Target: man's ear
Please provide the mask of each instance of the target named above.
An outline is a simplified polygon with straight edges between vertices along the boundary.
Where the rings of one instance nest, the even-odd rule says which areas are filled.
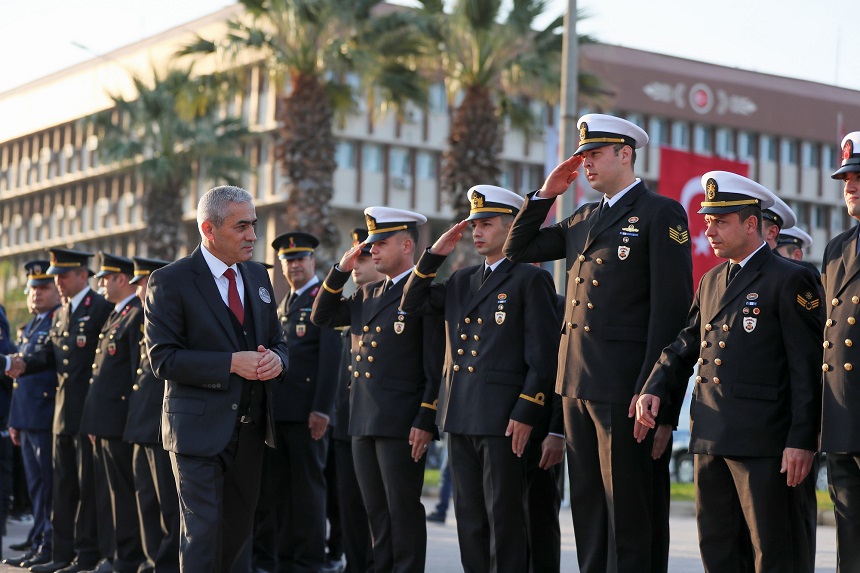
[[[203,221],[200,225],[201,231],[208,240],[212,240],[213,236],[214,227],[210,221]]]

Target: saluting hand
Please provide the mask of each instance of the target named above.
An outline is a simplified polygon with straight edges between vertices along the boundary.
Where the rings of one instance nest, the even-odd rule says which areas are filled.
[[[554,198],[563,194],[578,176],[578,171],[583,162],[582,156],[572,156],[557,166],[550,174],[539,191],[538,196],[542,198]]]
[[[470,224],[466,219],[456,224],[442,235],[439,238],[430,249],[430,253],[435,255],[446,256],[450,255],[453,251],[456,245],[462,237],[464,229]]]
[[[365,245],[364,241],[347,250],[342,257],[338,264],[338,270],[345,272],[351,272],[354,268],[356,259],[360,256],[362,249]]]

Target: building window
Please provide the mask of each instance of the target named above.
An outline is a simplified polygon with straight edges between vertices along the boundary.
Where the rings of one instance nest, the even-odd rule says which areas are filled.
[[[423,151],[419,151],[416,155],[416,174],[419,179],[428,180],[436,180],[436,157],[434,153]]]
[[[388,170],[390,175],[397,176],[406,176],[411,175],[411,168],[408,149],[399,147],[391,147],[389,151],[389,159]]]
[[[507,163],[504,167],[500,177],[500,183],[501,187],[508,189],[512,189],[514,185],[515,177],[515,164]]]
[[[368,172],[373,172],[378,173],[382,172],[383,162],[382,151],[379,145],[373,144],[365,144],[363,148],[363,169]]]
[[[446,113],[448,108],[447,103],[447,95],[445,87],[443,83],[435,83],[429,87],[428,94],[428,105],[431,113]]]
[[[805,168],[819,168],[818,161],[820,155],[817,144],[809,142],[803,142],[801,145],[801,150],[802,166]]]
[[[649,121],[648,130],[650,141],[659,145],[669,145],[669,132],[666,125],[665,119],[652,117]]]
[[[694,128],[694,151],[697,153],[707,153],[709,154],[713,152],[712,138],[713,131],[711,127],[696,124]]]
[[[759,140],[760,146],[761,160],[766,161],[770,161],[772,162],[776,160],[776,155],[777,151],[775,142],[773,137],[765,135],[760,135]]]
[[[672,129],[671,146],[678,149],[689,149],[689,127],[686,122],[678,121],[672,123]]]
[[[735,139],[733,131],[731,129],[723,128],[718,128],[716,132],[716,151],[717,155],[731,159],[735,159]]]
[[[742,160],[752,159],[755,155],[753,137],[749,132],[741,131],[738,134],[738,158]]]
[[[826,228],[826,213],[827,207],[823,205],[817,205],[814,209],[814,227],[817,229],[822,229]]]
[[[834,147],[830,145],[823,145],[822,148],[822,166],[827,169],[837,170],[839,162],[837,162],[836,157],[839,157]]]
[[[342,140],[338,142],[336,150],[336,163],[338,168],[343,169],[353,169],[356,167],[355,158],[355,143],[351,141]]]
[[[784,138],[780,142],[781,147],[780,154],[781,163],[784,165],[797,165],[798,159],[798,146],[796,140]]]

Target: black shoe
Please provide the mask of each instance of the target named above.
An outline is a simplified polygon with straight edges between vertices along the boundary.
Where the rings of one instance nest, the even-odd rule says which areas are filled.
[[[85,570],[79,570],[83,573],[113,573],[112,563],[106,559],[101,559],[94,568]]]
[[[68,562],[61,562],[51,561],[44,564],[31,566],[30,571],[33,573],[54,573],[61,570],[65,570],[72,565]],[[79,569],[74,569],[71,573],[76,573]]]
[[[15,551],[25,551],[31,547],[31,543],[26,540],[18,543],[12,544],[7,547]]]
[[[6,558],[1,562],[4,564],[9,565],[17,567],[22,567],[25,562],[37,555],[36,551],[32,549],[28,549],[24,554],[13,557]]]
[[[445,515],[438,512],[439,511],[435,511],[427,515],[426,520],[429,522],[444,524],[446,519]]]
[[[333,559],[327,558],[323,566],[320,570],[321,573],[342,573],[344,570],[344,565],[342,559],[335,560]]]
[[[51,559],[50,555],[43,553],[36,553],[32,558],[28,560],[21,564],[21,567],[28,568],[39,565],[50,563]]]

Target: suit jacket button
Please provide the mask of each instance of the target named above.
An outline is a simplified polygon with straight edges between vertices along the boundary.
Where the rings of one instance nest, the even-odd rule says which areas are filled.
[[[359,341],[358,345],[360,346],[358,347],[363,347],[364,345],[364,341]]]
[[[142,368],[138,368],[136,371],[137,374],[139,375],[143,373],[143,369]]]
[[[833,325],[833,320],[831,319],[827,319],[825,323],[826,327],[827,325],[828,327]],[[850,323],[850,320],[849,321]]]
[[[833,298],[831,302],[832,306],[836,307],[837,306],[839,305],[840,301],[838,298]]]
[[[822,365],[822,369],[824,372],[828,372],[830,369],[829,365],[825,363]]]
[[[374,357],[372,356],[368,356],[367,359],[367,361],[372,363],[374,361]],[[310,381],[310,379],[307,380]]]
[[[477,357],[478,355],[478,351],[476,350],[472,350],[471,353],[472,356]]]
[[[844,365],[844,369],[847,371],[851,371],[853,367],[854,366],[850,363],[845,363]]]
[[[477,320],[477,321],[479,325],[483,324],[482,318],[479,317]]]
[[[457,372],[460,370],[460,366],[455,364],[453,367],[453,369],[456,373]]]
[[[702,341],[701,343],[701,347],[703,348],[707,348],[711,345],[710,344],[708,341]]]
[[[97,364],[95,363],[93,363],[91,367],[93,368],[91,369],[95,369],[97,368]]]
[[[360,377],[360,373],[356,371],[355,373],[354,371],[354,376],[355,378],[359,378]]]
[[[597,258],[596,261],[597,264],[603,264],[603,260],[601,258]]]
[[[568,328],[573,328],[573,324],[572,322],[568,322],[567,325]]]
[[[68,372],[64,372],[62,376],[64,380],[65,379],[68,379],[70,375],[69,374]]]
[[[578,306],[580,303],[581,302],[575,299],[571,301],[573,306]]]
[[[588,304],[587,302],[587,306],[589,309],[593,309],[594,307],[594,305],[593,304],[589,302]]]
[[[697,376],[696,378],[696,382],[699,383],[701,383],[703,381],[703,377],[701,376]]]
[[[578,284],[582,283],[583,281],[584,280],[580,277],[575,277],[575,283]]]
[[[457,352],[458,355],[462,355],[464,354],[464,350],[462,349],[458,349]]]
[[[372,341],[371,344],[372,347],[376,348],[378,345],[378,343],[376,341]]]
[[[582,254],[580,254],[578,258],[578,259],[580,262],[584,262],[586,259],[586,257]]]
[[[18,382],[13,382],[13,389],[17,389],[19,385]]]
[[[235,411],[238,410],[238,405],[234,403],[234,404],[231,405],[231,409]]]
[[[718,343],[720,348],[725,348],[726,346],[726,345],[725,341],[719,341],[719,343]]]
[[[823,347],[826,349],[831,347],[831,343],[830,342],[825,340],[823,343]]]
[[[360,362],[362,359],[363,358],[359,355],[355,356],[355,358],[356,362]]]
[[[369,332],[370,329],[369,326],[365,325],[363,328],[364,333],[365,332]]]
[[[469,365],[468,370],[470,373],[474,372],[474,367],[470,366]]]
[[[121,396],[121,400],[125,401],[126,400],[126,396]]]
[[[92,378],[89,379],[89,383],[91,386],[94,382],[94,379]]]
[[[376,327],[376,332],[378,333],[382,331],[381,327],[379,326]]]
[[[466,324],[470,324],[471,321],[469,317],[466,317],[464,320],[464,321]]]
[[[849,325],[853,325],[857,322],[856,321],[855,317],[849,317],[847,320],[847,321]],[[830,320],[831,323],[832,325],[832,320]]]
[[[104,338],[104,334],[102,333],[101,332],[98,336],[98,337],[100,340]]]
[[[714,361],[714,364],[718,366],[720,366],[722,364],[722,360],[720,358],[716,358]]]
[[[597,287],[598,285],[599,287],[599,283],[595,278],[592,282],[593,286]]]
[[[365,373],[365,377],[368,379],[372,378],[371,377],[371,373],[369,371]]]
[[[63,365],[67,365],[69,364],[69,360],[67,359],[63,359],[63,362],[62,360]]]
[[[354,371],[353,370],[353,368],[350,364],[350,366],[348,366],[347,370],[350,372]]]
[[[848,348],[849,347],[853,346],[853,342],[851,339],[847,339],[845,340],[845,344]]]
[[[698,360],[698,364],[703,365],[705,364],[705,359],[700,357]]]
[[[138,391],[139,390],[139,386],[138,384],[134,384],[132,388],[134,391]]]
[[[47,392],[43,392],[43,397],[47,398],[48,397],[48,393]]]
[[[860,303],[860,297],[859,297],[855,295],[855,296],[852,297],[852,301],[855,305],[856,304]]]
[[[465,334],[461,334],[460,338],[462,339],[460,340],[467,340],[468,338],[469,337]]]
[[[704,326],[705,330],[709,332],[712,330],[712,325],[709,323]]]
[[[66,352],[69,350],[69,349],[68,345],[63,345],[62,348],[63,351]]]
[[[725,332],[729,332],[730,328],[728,324],[724,324],[722,327],[722,330]]]
[[[584,331],[586,332],[590,332],[590,327],[586,325],[585,327],[584,325]]]
[[[473,335],[475,336],[473,337],[475,341],[479,341],[480,339],[481,338],[477,335]]]
[[[715,384],[719,384],[720,383],[720,379],[718,377],[714,377],[713,380],[713,381]]]
[[[95,352],[96,354],[100,354],[102,352],[101,349],[102,348],[96,348]]]

